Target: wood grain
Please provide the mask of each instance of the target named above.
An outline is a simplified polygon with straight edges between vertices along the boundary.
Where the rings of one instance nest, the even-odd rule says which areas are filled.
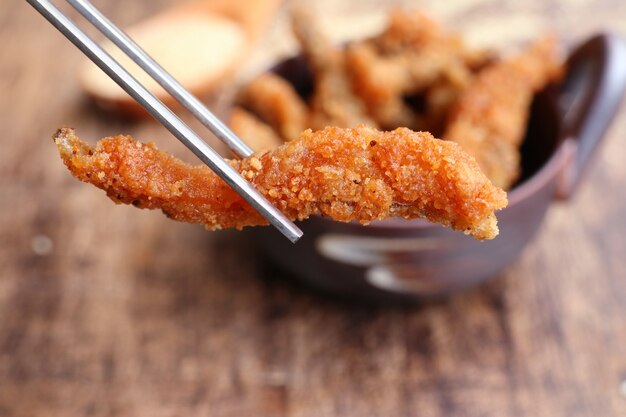
[[[263,261],[245,233],[205,233],[202,228],[171,222],[160,214],[113,206],[102,192],[74,181],[61,165],[49,137],[59,125],[73,125],[88,139],[126,131],[187,156],[153,121],[131,124],[101,114],[86,103],[74,79],[75,69],[82,57],[22,1],[6,0],[0,10],[0,221],[0,417],[104,416],[468,416],[626,416],[626,400],[619,387],[626,378],[626,199],[622,191],[626,185],[626,113],[622,110],[595,165],[574,201],[553,206],[539,235],[512,268],[484,286],[435,302],[409,308],[377,308],[341,303],[298,286]],[[570,41],[604,27],[626,34],[626,3],[615,0],[587,0],[508,2],[490,0],[419,1],[459,28],[480,27],[476,40],[522,36],[525,28],[553,27]],[[96,1],[117,22],[128,25],[176,0],[142,1]],[[352,18],[380,9],[381,1],[326,1],[315,2],[331,23],[340,14]],[[251,59],[250,68],[289,48],[284,21],[279,21],[268,35],[264,47]],[[503,23],[512,15],[517,31]]]

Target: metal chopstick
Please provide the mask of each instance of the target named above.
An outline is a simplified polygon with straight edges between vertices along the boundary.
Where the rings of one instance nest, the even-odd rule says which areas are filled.
[[[217,137],[223,142],[238,156],[244,158],[252,154],[253,150],[225,125],[196,98],[188,91],[124,32],[113,23],[92,4],[86,0],[65,0],[72,6],[93,25],[135,62],[154,79],[173,97],[187,109],[205,126]]]
[[[232,168],[226,161],[209,146],[190,128],[167,107],[142,85],[113,58],[79,28],[48,0],[25,0],[34,8],[123,89],[219,176],[292,242],[296,242],[302,235],[302,231]],[[209,124],[213,121],[208,119]]]

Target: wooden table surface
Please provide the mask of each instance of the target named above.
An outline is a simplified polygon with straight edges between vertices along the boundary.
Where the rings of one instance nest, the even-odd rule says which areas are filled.
[[[200,227],[171,222],[159,213],[112,205],[102,192],[73,180],[58,159],[49,136],[61,125],[74,125],[86,139],[125,132],[184,153],[155,122],[128,123],[94,110],[82,96],[74,74],[83,57],[23,1],[3,0],[0,12],[0,417],[60,416],[446,416],[626,416],[626,113],[622,112],[575,200],[553,206],[538,236],[511,268],[485,285],[440,301],[409,308],[384,308],[344,304],[292,283],[288,276],[267,266],[246,236],[231,232],[207,233]],[[626,2],[615,0],[520,1],[460,0],[445,2],[431,0],[418,3],[459,29],[471,28],[475,41],[507,42],[552,28],[570,42],[603,28],[626,33]],[[315,2],[329,19],[325,26],[346,31],[384,4],[380,1],[327,1]],[[130,24],[176,0],[96,1],[120,24]],[[257,63],[290,45],[284,21],[279,20],[256,55]]]

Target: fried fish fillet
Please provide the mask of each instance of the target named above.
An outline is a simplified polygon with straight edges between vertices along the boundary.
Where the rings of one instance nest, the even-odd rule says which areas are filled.
[[[556,40],[551,37],[543,37],[518,54],[488,66],[476,76],[473,82],[461,94],[449,113],[448,123],[443,137],[461,144],[464,149],[476,158],[482,170],[496,186],[507,189],[512,185],[519,175],[520,159],[519,148],[526,129],[530,106],[534,93],[559,76],[562,70],[562,64],[556,52]]]
[[[317,132],[306,131],[298,138],[272,151],[229,163],[290,218],[301,220],[313,215],[323,215],[342,222],[356,221],[366,224],[375,220],[395,216],[408,219],[423,218],[472,235],[478,239],[491,239],[499,233],[494,211],[507,206],[506,193],[493,185],[481,172],[475,160],[469,156],[455,143],[434,139],[430,134],[401,128],[391,132],[383,132],[367,127],[352,129],[328,128]],[[179,221],[204,224],[208,230],[267,224],[266,220],[206,166],[191,166],[159,150],[152,144],[143,144],[126,135],[102,139],[94,149],[79,139],[71,128],[58,130],[54,138],[63,161],[75,177],[103,189],[113,201],[151,209],[161,209],[167,216]]]

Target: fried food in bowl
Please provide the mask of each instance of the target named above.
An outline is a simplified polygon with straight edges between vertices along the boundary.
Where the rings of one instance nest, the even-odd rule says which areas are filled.
[[[554,196],[571,193],[563,178],[578,178],[591,153],[597,146],[623,95],[626,75],[616,56],[624,55],[622,42],[614,36],[601,35],[570,51],[566,65],[559,51],[559,44],[552,35],[546,35],[506,53],[469,48],[460,36],[449,32],[422,12],[391,11],[387,28],[378,35],[339,46],[333,45],[316,29],[310,15],[298,11],[293,18],[303,53],[281,62],[262,77],[276,77],[301,110],[304,103],[308,126],[366,124],[382,129],[392,129],[402,126],[431,132],[437,137],[456,142],[477,161],[481,169],[494,185],[509,190],[509,205],[497,214],[501,234],[493,241],[481,242],[417,219],[409,221],[393,219],[374,222],[366,228],[354,223],[341,224],[316,216],[300,224],[305,234],[301,242],[293,247],[285,243],[271,230],[253,230],[260,247],[273,262],[296,278],[313,286],[345,297],[381,301],[413,300],[443,294],[470,286],[494,275],[513,262],[538,229]],[[275,131],[282,141],[292,140],[276,122],[256,113],[258,122]],[[255,113],[246,98],[250,92],[244,87],[235,107]],[[246,138],[246,134],[235,121],[232,128]],[[261,94],[255,98],[256,106],[265,101]],[[578,134],[583,146],[576,146]]]

